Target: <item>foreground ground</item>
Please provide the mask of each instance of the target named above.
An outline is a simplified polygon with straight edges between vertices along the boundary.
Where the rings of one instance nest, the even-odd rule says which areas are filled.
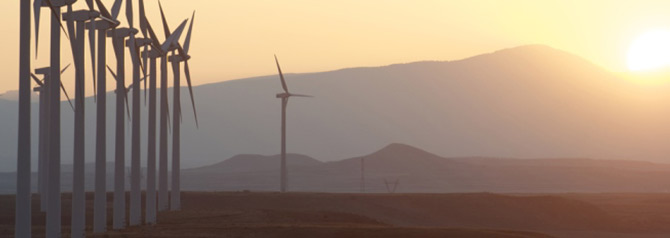
[[[372,194],[272,193],[184,192],[183,197],[183,211],[159,213],[159,225],[132,227],[126,230],[110,232],[99,237],[331,237],[440,237],[515,238],[565,237],[576,238],[589,237],[634,238],[670,237],[670,195],[662,194],[570,194],[536,195],[458,194]],[[0,237],[13,237],[14,196],[0,196]],[[41,237],[44,233],[44,215],[39,212],[39,202],[34,200],[34,237]],[[63,197],[63,231],[67,234],[69,226],[70,198],[66,193]],[[87,215],[88,231],[92,223],[92,194],[88,194]],[[111,208],[108,212],[111,228]]]

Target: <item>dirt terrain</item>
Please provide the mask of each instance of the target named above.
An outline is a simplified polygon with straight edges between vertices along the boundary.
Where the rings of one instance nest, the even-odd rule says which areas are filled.
[[[183,197],[183,211],[159,213],[159,225],[132,227],[126,230],[109,232],[98,237],[360,237],[442,237],[517,238],[563,237],[578,238],[584,237],[623,238],[642,237],[646,238],[667,237],[670,232],[670,194],[552,194],[548,195],[528,194],[505,195],[484,193],[470,194],[343,194],[307,193],[204,192],[184,192]],[[13,237],[14,196],[0,196],[0,237]],[[39,205],[36,196],[33,203],[34,237],[42,237],[44,233],[44,215],[39,212]],[[64,237],[68,236],[70,205],[69,193],[63,195],[63,225]],[[87,216],[88,231],[92,223],[92,194],[88,194]],[[111,227],[111,202],[108,212]]]

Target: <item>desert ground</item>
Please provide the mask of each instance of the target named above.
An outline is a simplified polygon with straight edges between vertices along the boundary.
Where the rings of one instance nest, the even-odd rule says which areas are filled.
[[[532,237],[581,238],[592,237],[615,238],[658,238],[670,236],[670,194],[497,194],[483,193],[461,194],[343,194],[321,193],[223,192],[183,192],[183,211],[159,213],[159,225],[131,227],[122,231],[112,231],[97,237],[427,237],[528,238]],[[14,225],[14,195],[0,196],[0,237],[12,237]],[[33,201],[33,237],[42,237],[44,233],[44,215],[39,210],[39,202],[36,195]],[[70,194],[63,194],[63,225],[64,237],[68,235],[70,216]],[[89,193],[87,197],[87,219],[88,231],[92,223],[92,205],[93,195]],[[112,214],[110,202],[108,211],[110,228]]]

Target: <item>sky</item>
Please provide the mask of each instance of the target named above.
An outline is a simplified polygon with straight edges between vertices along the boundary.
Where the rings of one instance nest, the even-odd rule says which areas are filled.
[[[217,1],[209,0],[163,0],[162,3],[172,30],[196,10],[196,17],[189,61],[195,85],[276,73],[272,54],[277,54],[285,72],[293,73],[325,71],[351,67],[376,66],[427,60],[457,60],[484,53],[527,44],[544,44],[577,54],[611,71],[627,72],[626,61],[627,50],[635,38],[649,31],[670,28],[670,1],[654,0],[621,1],[605,0],[487,0],[455,1],[419,0],[411,1],[389,0],[342,0],[338,1],[282,0]],[[0,92],[17,89],[18,85],[19,1],[7,1],[0,19],[5,25],[0,42],[0,50],[5,53],[0,62],[3,66],[0,76],[5,79],[0,84]],[[49,12],[44,8],[42,15],[39,52],[38,58],[33,60],[33,68],[43,67],[48,65]],[[148,17],[162,42],[163,37],[157,0],[145,0]],[[68,40],[62,37],[62,66],[72,62]],[[64,83],[73,91],[74,74],[72,69],[64,74]],[[81,0],[75,4],[75,9],[85,9],[85,2]],[[125,26],[125,2],[119,17]],[[110,51],[107,62],[114,68],[115,61]],[[110,10],[114,0],[103,0]],[[88,78],[86,89],[92,95],[92,87]],[[109,82],[108,88],[113,88],[113,82]],[[129,64],[126,73],[131,73]],[[90,64],[87,58],[87,71]]]

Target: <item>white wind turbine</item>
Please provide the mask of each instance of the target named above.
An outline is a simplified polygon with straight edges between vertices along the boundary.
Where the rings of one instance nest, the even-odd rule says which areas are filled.
[[[286,159],[286,110],[288,103],[290,97],[313,97],[309,95],[294,94],[289,92],[289,91],[276,55],[275,56],[275,60],[278,71],[280,78],[281,84],[284,91],[285,92],[276,94],[276,97],[281,99],[282,106],[281,127],[281,154],[280,169],[281,167],[280,176],[280,192],[287,192],[288,188],[288,179]]]
[[[71,224],[71,237],[85,237],[85,193],[84,189],[85,171],[85,114],[84,109],[85,91],[85,47],[84,42],[86,21],[91,21],[98,17],[99,13],[95,11],[85,10],[72,11],[72,5],[68,5],[68,12],[63,15],[63,20],[67,21],[67,26],[70,37],[70,42],[72,49],[75,71],[75,105],[74,128],[74,137],[73,182]]]
[[[180,182],[179,178],[180,156],[179,124],[181,115],[179,105],[180,88],[179,71],[179,62],[185,62],[185,66],[187,81],[190,87],[190,73],[187,61],[190,57],[183,48],[179,45],[178,40],[186,21],[185,20],[175,33],[171,34],[162,7],[159,1],[159,6],[165,34],[168,39],[166,42],[173,42],[168,45],[163,45],[164,52],[178,50],[180,51],[180,56],[172,56],[168,58],[166,54],[161,62],[161,72],[163,73],[161,77],[161,100],[166,103],[161,102],[161,128],[159,180],[159,210],[166,210],[168,205],[167,192],[167,134],[165,129],[167,128],[163,122],[168,122],[162,117],[167,117],[167,107],[163,111],[163,106],[167,106],[167,61],[173,62],[174,80],[173,91],[174,89],[173,130],[173,135],[172,186],[170,204],[172,210],[180,210]],[[186,42],[190,42],[190,33],[192,28],[192,24],[190,25]],[[194,107],[193,95],[191,90],[191,97]]]
[[[141,41],[135,38],[134,34],[131,34],[126,43],[130,53],[132,66],[132,84],[134,88],[132,96],[132,106],[131,141],[131,168],[130,185],[131,189],[130,194],[130,210],[129,224],[132,226],[141,224],[141,209],[140,172],[140,145],[140,99],[139,90],[141,62],[139,56],[139,44],[144,44],[152,42],[150,41]],[[126,16],[129,28],[134,29],[133,19],[132,0],[126,0]]]
[[[49,176],[48,193],[48,197],[45,234],[47,238],[56,237],[60,237],[61,229],[61,193],[60,166],[61,162],[60,151],[60,120],[61,114],[60,107],[60,103],[51,103],[49,111],[51,117],[49,121],[49,152],[50,158],[48,172]],[[61,84],[60,69],[60,62],[61,30],[65,31],[61,19],[61,7],[73,4],[77,0],[35,0],[33,5],[34,9],[35,25],[35,30],[36,34],[35,38],[36,50],[39,45],[39,20],[42,7],[48,7],[51,11],[50,64],[51,74],[51,82],[56,85]],[[24,150],[29,150],[29,135],[24,135],[24,133],[29,133],[29,126],[21,125],[19,144],[25,147],[19,146],[19,158],[27,153],[29,159],[29,153]],[[59,87],[51,87],[49,94],[51,102],[60,102],[61,96]],[[24,230],[23,220],[17,218],[17,230]],[[25,179],[18,179],[20,189],[26,188]],[[17,194],[24,195],[25,191],[21,190]],[[25,163],[20,167],[24,169]],[[22,40],[23,44],[28,40]],[[22,32],[22,37],[26,34]],[[28,142],[24,141],[28,137]],[[18,178],[23,178],[20,174]],[[26,200],[21,199],[23,203]],[[25,67],[25,63],[21,64]],[[21,122],[25,120],[18,120]]]
[[[106,94],[106,73],[105,69],[106,61],[106,49],[107,51],[106,40],[107,32],[111,29],[116,28],[120,23],[108,11],[101,0],[95,0],[100,12],[100,20],[94,21],[87,24],[87,29],[89,29],[89,37],[92,54],[90,58],[95,59],[95,51],[93,48],[95,45],[95,30],[98,33],[97,76],[98,85],[97,90],[97,95],[93,95],[96,99],[96,131],[95,166],[95,184],[93,230],[94,233],[101,233],[106,231],[107,221],[107,215],[106,207],[107,203],[106,162],[106,155],[107,151],[106,147],[107,139],[106,127],[107,123],[106,116],[107,105]],[[114,5],[120,5],[122,0],[115,0]],[[93,72],[96,71],[95,65],[95,60],[91,60],[94,62]]]
[[[30,237],[32,228],[31,223],[31,158],[31,129],[30,120],[31,116],[30,81],[30,33],[30,4],[29,0],[20,0],[20,39],[19,72],[19,111],[18,129],[17,168],[17,184],[15,211],[15,237]]]
[[[178,55],[172,55],[169,59],[172,63],[174,77],[173,94],[173,125],[172,168],[172,179],[171,200],[170,209],[174,211],[181,209],[180,173],[180,131],[181,117],[180,94],[181,89],[180,84],[180,62],[184,63],[186,79],[192,104],[195,119],[196,127],[198,127],[198,120],[191,80],[190,71],[188,64],[188,60],[192,57],[188,53],[195,15],[195,11],[192,17],[187,35],[185,39],[184,48],[178,42],[176,43],[177,47]]]
[[[124,44],[126,38],[137,33],[137,29],[125,28],[117,28],[108,32],[108,37],[111,37],[117,61],[116,63],[118,76],[116,78],[116,110],[115,143],[115,172],[113,216],[113,229],[117,230],[125,228],[126,224],[125,183],[125,116],[124,108],[125,88],[125,53]],[[112,15],[115,19],[120,9],[120,5],[112,7]]]
[[[167,83],[167,58],[166,58],[169,47],[173,42],[165,42],[161,46],[153,29],[147,19],[144,10],[144,5],[143,0],[140,0],[140,28],[146,39],[147,37],[153,41],[151,51],[145,49],[142,54],[143,59],[148,59],[149,69],[149,100],[148,123],[147,158],[147,178],[145,202],[146,206],[145,221],[149,224],[155,224],[156,222],[156,139],[156,99],[157,59],[161,57],[161,66],[165,65],[162,72],[161,78],[165,78],[165,83]],[[167,99],[163,103],[162,108],[167,109]],[[163,126],[166,122],[161,120],[161,129],[168,128]],[[165,135],[165,141],[162,137],[160,141],[164,141],[167,146],[167,135]],[[173,41],[179,40],[178,38],[172,37]],[[160,118],[164,119],[167,118],[163,116]],[[163,48],[167,49],[164,52]]]

